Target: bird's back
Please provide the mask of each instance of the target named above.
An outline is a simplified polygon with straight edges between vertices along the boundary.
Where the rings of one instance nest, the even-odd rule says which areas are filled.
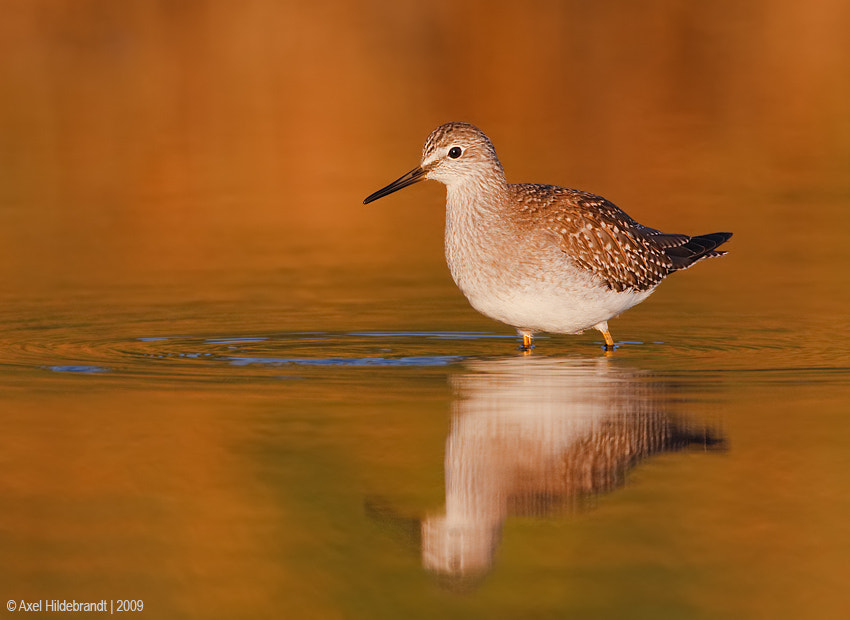
[[[714,233],[692,237],[684,234],[666,233],[642,225],[605,198],[586,192],[557,186],[533,184],[511,184],[509,189],[517,218],[544,229],[551,234],[565,254],[580,267],[599,277],[608,288],[617,291],[644,291],[653,288],[672,272],[689,267],[702,259],[726,254],[715,249],[731,237],[731,233]]]

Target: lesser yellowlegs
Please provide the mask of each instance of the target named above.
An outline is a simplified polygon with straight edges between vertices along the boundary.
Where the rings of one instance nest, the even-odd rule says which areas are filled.
[[[647,298],[664,278],[703,259],[726,254],[715,249],[730,238],[733,233],[721,232],[695,236],[666,233],[641,225],[608,200],[586,192],[549,185],[508,183],[491,141],[480,129],[468,123],[450,122],[435,129],[424,143],[421,165],[364,199],[364,205],[426,178],[440,181],[447,186],[445,254],[453,279],[474,308],[486,316],[514,327],[522,338],[522,349],[530,350],[535,332],[574,334],[593,327],[602,333],[606,348],[615,347],[606,322]]]

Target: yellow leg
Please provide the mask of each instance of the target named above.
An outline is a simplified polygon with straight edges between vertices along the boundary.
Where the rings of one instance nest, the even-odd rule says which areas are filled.
[[[605,342],[605,349],[610,351],[615,348],[614,342],[612,338],[608,329],[607,322],[603,322],[594,326],[597,330],[601,332]]]

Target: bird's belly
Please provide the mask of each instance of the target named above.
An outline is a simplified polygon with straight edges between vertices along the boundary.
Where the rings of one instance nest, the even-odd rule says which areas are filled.
[[[545,332],[572,334],[578,333],[610,319],[639,303],[649,295],[652,291],[634,292],[614,292],[602,287],[580,291],[541,290],[530,287],[523,287],[511,292],[463,290],[473,307],[484,315],[528,333]]]
[[[517,264],[493,263],[491,269],[489,264],[478,261],[477,269],[460,269],[450,264],[453,278],[473,307],[486,316],[512,326],[522,332],[579,333],[616,316],[644,300],[653,290],[615,292],[583,270],[574,267],[557,254],[555,264]]]

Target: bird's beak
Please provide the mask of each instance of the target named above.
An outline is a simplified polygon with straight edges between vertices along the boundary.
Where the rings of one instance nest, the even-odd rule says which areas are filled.
[[[373,193],[364,200],[362,204],[367,204],[373,201],[388,195],[396,191],[420,181],[424,178],[428,171],[421,167],[417,167],[383,188]]]

